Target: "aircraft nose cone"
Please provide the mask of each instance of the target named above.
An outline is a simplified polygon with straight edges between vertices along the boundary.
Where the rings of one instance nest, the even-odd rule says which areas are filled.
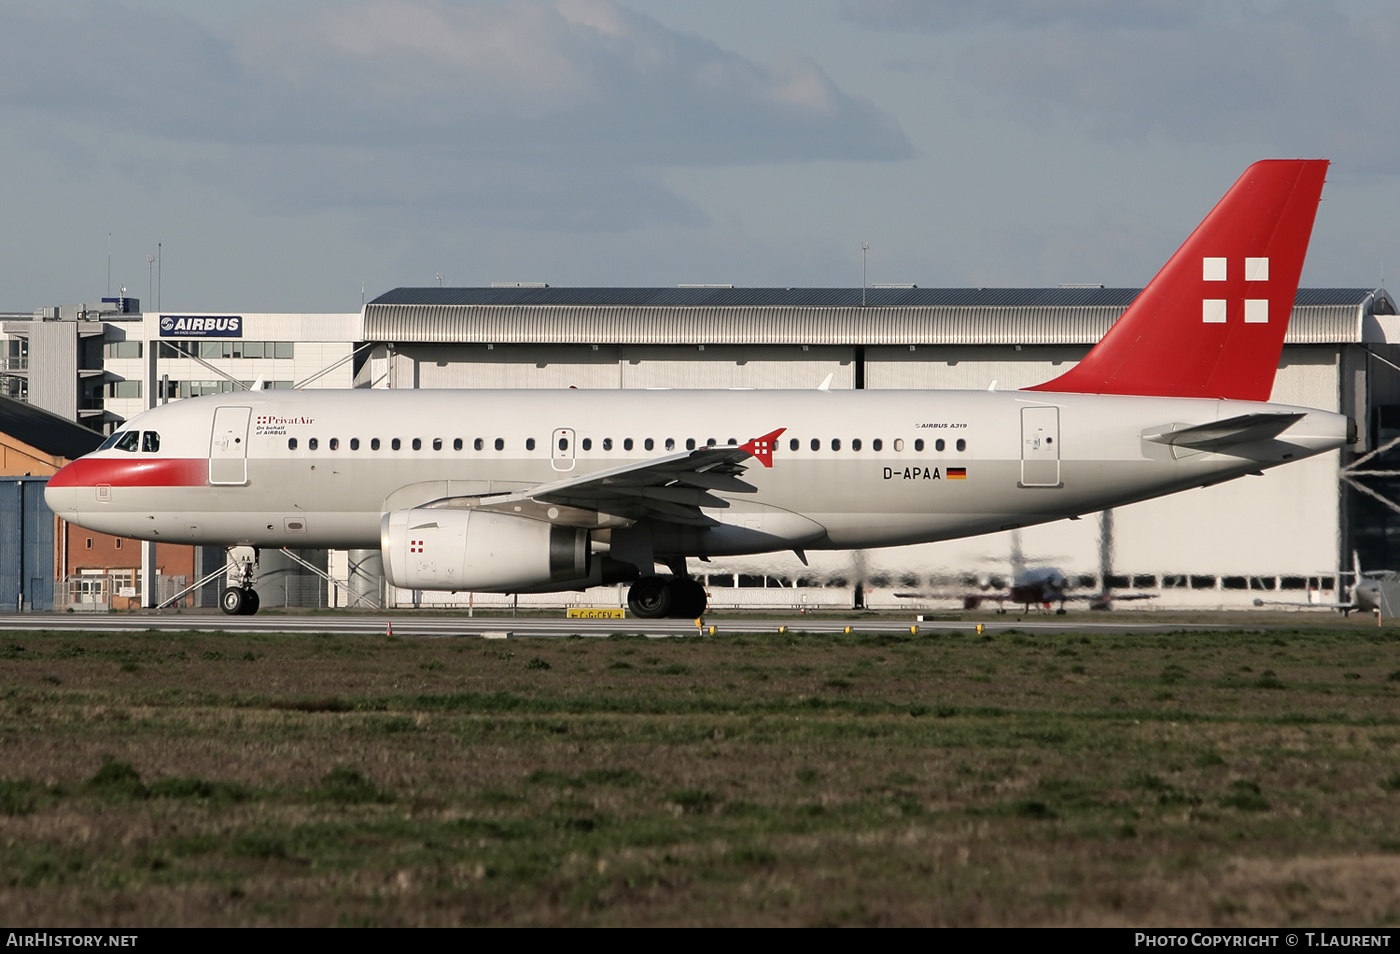
[[[44,494],[46,504],[51,511],[59,515],[76,512],[80,487],[74,473],[75,464],[70,464],[60,469],[46,484]]]

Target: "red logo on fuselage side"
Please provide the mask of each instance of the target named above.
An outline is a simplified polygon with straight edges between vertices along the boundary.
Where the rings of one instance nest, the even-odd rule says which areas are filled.
[[[773,452],[777,439],[787,428],[779,428],[765,435],[753,439],[740,447],[740,449],[746,451],[759,460],[765,468],[771,468],[773,463]]]

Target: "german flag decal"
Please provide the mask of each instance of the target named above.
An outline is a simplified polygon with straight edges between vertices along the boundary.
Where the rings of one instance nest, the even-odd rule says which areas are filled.
[[[962,480],[966,479],[966,469],[962,467],[949,467],[946,471],[946,479],[955,480]]]

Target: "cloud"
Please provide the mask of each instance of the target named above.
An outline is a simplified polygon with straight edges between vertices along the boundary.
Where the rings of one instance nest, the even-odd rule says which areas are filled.
[[[848,19],[870,28],[938,32],[997,24],[1004,24],[1020,28],[1062,24],[1091,29],[1178,25],[1194,19],[1204,4],[1204,0],[1137,0],[1128,4],[1118,0],[972,0],[845,0],[841,10]]]
[[[484,210],[485,215],[537,222],[607,223],[621,229],[665,220],[685,226],[705,218],[659,183],[661,171],[680,167],[821,160],[891,161],[914,155],[899,122],[866,100],[840,90],[814,61],[792,53],[763,65],[604,0],[524,0],[506,4],[411,0],[360,0],[270,7],[257,18],[211,29],[178,14],[93,2],[9,4],[0,9],[0,115],[88,138],[106,128],[177,146],[204,148],[202,158],[179,163],[181,173],[227,183],[263,199],[291,194],[299,203],[405,203],[411,206]]]
[[[1246,144],[1282,155],[1322,156],[1336,160],[1351,172],[1400,172],[1400,133],[1384,119],[1391,95],[1383,68],[1400,38],[1400,27],[1385,8],[1329,3],[1251,2],[1119,4],[1086,0],[1044,5],[1030,1],[917,3],[906,0],[860,0],[846,7],[847,16],[872,28],[949,32],[957,50],[943,61],[969,109],[993,110],[1038,129],[1072,128],[1109,141],[1151,141],[1152,136],[1187,144]]]

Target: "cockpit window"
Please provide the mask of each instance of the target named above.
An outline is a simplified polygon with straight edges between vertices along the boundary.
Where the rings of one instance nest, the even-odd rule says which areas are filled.
[[[125,436],[127,432],[123,431],[117,431],[112,434],[99,446],[98,451],[112,448],[115,444]]]
[[[132,453],[137,452],[140,441],[140,431],[129,431],[123,433],[118,441],[113,445],[114,449]]]
[[[142,434],[142,452],[147,453],[155,453],[159,452],[160,446],[160,437],[158,432],[150,431],[144,431]]]

